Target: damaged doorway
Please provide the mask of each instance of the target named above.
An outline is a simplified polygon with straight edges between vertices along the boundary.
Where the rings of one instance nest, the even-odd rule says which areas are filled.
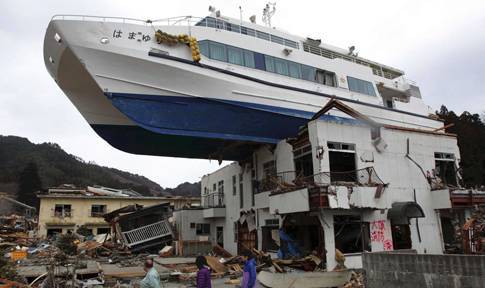
[[[303,257],[312,254],[317,256],[325,263],[326,256],[325,247],[324,232],[318,217],[307,213],[294,213],[286,216],[283,220],[282,226],[280,234],[279,244],[285,258],[289,258],[294,256],[298,257],[298,255],[291,255],[291,247],[288,247],[289,243],[285,243],[281,238],[282,232],[293,242],[296,247],[293,249],[299,253],[299,257]]]
[[[250,232],[248,226],[247,221],[242,224],[238,222],[238,240],[237,247],[238,255],[241,255],[243,251],[248,250],[246,249],[252,250],[253,248],[257,249],[257,231],[258,230],[254,229]]]
[[[396,225],[391,222],[391,229],[393,242],[393,246],[394,250],[412,249],[411,233],[410,229],[410,225]]]

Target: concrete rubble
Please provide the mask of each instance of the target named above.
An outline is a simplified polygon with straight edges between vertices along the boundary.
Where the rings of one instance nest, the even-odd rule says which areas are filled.
[[[185,287],[195,285],[197,268],[194,257],[177,257],[173,246],[165,245],[155,254],[146,253],[154,250],[151,244],[145,249],[136,249],[132,251],[121,238],[116,238],[115,233],[86,237],[76,233],[66,234],[59,234],[49,238],[40,238],[30,231],[18,228],[14,231],[9,227],[0,233],[1,266],[0,271],[0,284],[11,287],[133,287],[144,277],[143,263],[148,258],[153,259],[154,265],[167,287]],[[276,284],[280,277],[292,277],[293,274],[302,279],[309,277],[307,281],[315,281],[315,275],[324,275],[323,279],[317,279],[320,286],[309,286],[302,281],[300,287],[328,287],[321,283],[329,283],[327,272],[322,268],[321,261],[317,256],[312,255],[296,259],[274,259],[268,254],[253,248],[252,253],[256,256],[258,272],[264,271],[265,277]],[[215,287],[235,287],[240,284],[244,263],[240,256],[232,255],[220,246],[216,245],[205,256],[209,266]],[[349,277],[342,284],[352,278],[345,287],[361,287],[362,276],[344,268],[331,272],[340,277]],[[280,287],[274,286],[268,283],[268,287]]]

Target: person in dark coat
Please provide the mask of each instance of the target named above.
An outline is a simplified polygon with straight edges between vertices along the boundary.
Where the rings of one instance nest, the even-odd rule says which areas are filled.
[[[197,266],[199,270],[198,269],[196,280],[197,288],[211,288],[211,273],[209,268],[207,262],[206,258],[203,256],[198,256],[196,259],[196,266]]]

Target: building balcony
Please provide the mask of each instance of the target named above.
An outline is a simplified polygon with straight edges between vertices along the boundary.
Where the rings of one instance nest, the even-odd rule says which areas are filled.
[[[304,177],[294,177],[295,172],[285,172],[260,181],[261,194],[270,189],[269,202],[270,212],[272,206],[275,207],[280,200],[284,198],[288,201],[294,201],[287,203],[304,202],[309,202],[300,207],[296,207],[292,210],[303,212],[308,204],[310,209],[329,208],[350,209],[351,207],[364,208],[373,208],[382,209],[386,208],[386,202],[380,198],[387,185],[380,179],[373,167],[368,167],[362,169],[344,172],[323,172]],[[292,193],[286,196],[277,196],[277,195]]]
[[[225,218],[226,214],[226,208],[224,207],[213,207],[211,208],[205,208],[203,211],[203,217],[206,218]]]
[[[226,213],[225,209],[224,194],[221,192],[215,192],[217,193],[212,193],[205,195],[202,196],[202,207],[204,208],[203,213],[203,217],[206,218],[220,218],[225,217]]]

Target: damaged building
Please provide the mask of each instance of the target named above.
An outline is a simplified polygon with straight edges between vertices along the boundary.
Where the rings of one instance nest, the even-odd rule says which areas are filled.
[[[232,254],[241,253],[242,249],[253,248],[274,253],[283,258],[313,254],[324,260],[330,269],[336,266],[335,254],[336,248],[344,253],[347,267],[362,268],[362,251],[388,251],[413,249],[419,253],[442,254],[444,250],[444,235],[441,221],[444,212],[452,208],[460,180],[457,171],[460,156],[456,136],[445,132],[441,129],[432,130],[406,126],[404,119],[401,126],[378,123],[336,100],[330,100],[293,138],[280,141],[275,145],[267,145],[258,147],[246,161],[234,162],[210,174],[203,176],[201,184],[201,207],[197,209],[183,209],[174,213],[179,239],[190,241],[210,241],[223,247]]]
[[[106,222],[103,216],[116,210],[131,205],[137,205],[141,207],[146,207],[161,204],[165,204],[172,210],[180,209],[183,207],[200,206],[200,197],[194,197],[171,196],[155,197],[151,197],[143,196],[136,192],[131,190],[122,190],[96,186],[83,188],[75,187],[71,185],[63,185],[63,186],[48,189],[45,193],[40,193],[36,196],[40,199],[38,234],[41,237],[51,236],[57,233],[63,234],[76,231],[81,227],[88,230],[90,234],[95,235],[113,232],[109,222]],[[160,213],[164,209],[159,209]]]

